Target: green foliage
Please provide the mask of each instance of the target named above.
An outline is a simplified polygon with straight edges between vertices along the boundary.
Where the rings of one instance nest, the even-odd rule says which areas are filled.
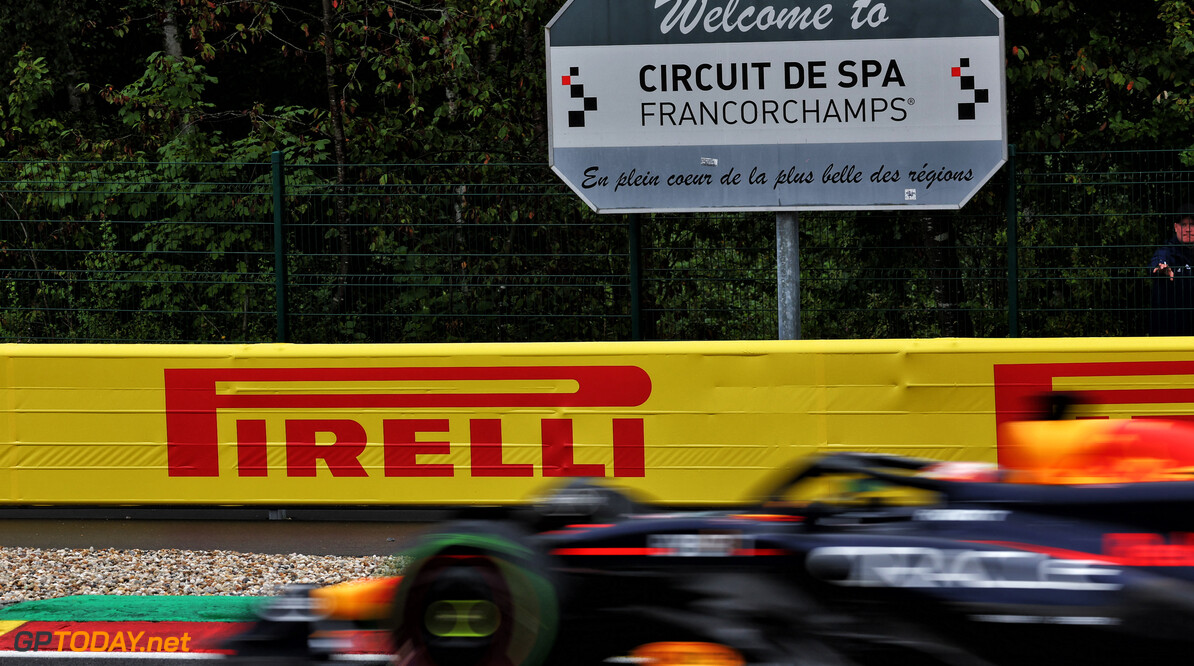
[[[16,63],[12,71],[13,77],[9,82],[9,89],[0,119],[0,149],[9,146],[20,147],[32,144],[38,144],[37,152],[43,153],[53,145],[63,129],[61,124],[56,118],[44,116],[38,113],[40,105],[53,94],[54,80],[44,57],[35,56],[28,47],[22,47],[15,57]]]
[[[1194,95],[1194,35],[1191,31],[1191,9],[1187,0],[1158,0],[1130,3],[1102,0],[998,0],[994,3],[1005,14],[1008,55],[1008,110],[1012,141],[1025,150],[1082,150],[1123,147],[1176,148],[1191,145]]]
[[[194,58],[177,57],[155,52],[146,59],[146,70],[140,78],[119,90],[109,86],[100,94],[105,100],[119,107],[117,115],[121,122],[136,132],[137,137],[147,148],[161,147],[162,152],[171,152],[162,145],[168,146],[187,135],[214,105],[202,99],[206,85],[216,82]]]
[[[776,337],[777,315],[776,271],[774,243],[775,215],[744,215],[699,219],[678,219],[671,216],[654,216],[644,227],[644,308],[648,318],[647,337],[662,339],[767,339]],[[725,228],[734,228],[735,234],[724,234]],[[742,239],[756,239],[754,243],[742,243]]]

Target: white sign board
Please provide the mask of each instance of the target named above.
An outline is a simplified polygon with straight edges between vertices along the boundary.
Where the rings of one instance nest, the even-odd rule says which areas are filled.
[[[960,208],[1007,160],[1003,18],[986,0],[833,0],[807,5],[779,0],[570,0],[546,27],[550,166],[592,208],[600,212],[934,208]]]

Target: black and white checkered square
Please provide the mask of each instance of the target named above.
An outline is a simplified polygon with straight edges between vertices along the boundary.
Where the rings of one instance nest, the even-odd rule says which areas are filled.
[[[568,110],[568,124],[570,128],[584,127],[586,123],[586,112],[597,111],[597,97],[584,95],[584,85],[576,80],[579,76],[579,67],[570,67],[569,74],[562,77],[562,85],[569,87],[570,98],[581,100],[581,110]]]
[[[971,91],[972,96],[971,101],[958,103],[958,120],[976,120],[977,104],[984,104],[989,102],[989,88],[976,88],[975,77],[971,75],[966,75],[962,72],[970,66],[969,58],[961,58],[958,66],[951,68],[951,76],[959,79],[962,92]]]

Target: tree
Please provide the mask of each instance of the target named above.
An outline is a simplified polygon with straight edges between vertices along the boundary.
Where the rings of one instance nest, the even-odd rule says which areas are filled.
[[[997,7],[1005,14],[1006,28],[1010,140],[1025,150],[1130,148],[1184,148],[1194,142],[1194,31],[1190,3],[1185,0],[1157,0],[1129,3],[1107,0],[996,0]]]
[[[340,323],[306,329],[321,339],[466,338],[485,330],[481,317],[519,307],[590,313],[621,307],[608,294],[578,290],[551,303],[495,283],[566,273],[568,264],[596,275],[624,251],[617,238],[570,197],[513,198],[491,195],[541,178],[546,152],[543,27],[561,3],[542,0],[426,0],[414,4],[381,0],[62,0],[53,13],[26,3],[0,7],[0,170],[22,190],[9,194],[0,248],[14,240],[46,254],[0,254],[0,263],[35,263],[43,277],[73,271],[163,272],[185,265],[162,251],[209,252],[203,271],[242,270],[233,256],[262,249],[265,237],[242,238],[182,224],[186,220],[246,220],[268,215],[261,192],[271,151],[284,151],[293,190],[290,243],[310,285],[305,303],[313,309],[335,303],[343,322],[387,312],[428,314],[426,327],[401,332]],[[1190,147],[1194,93],[1194,39],[1189,2],[1181,0],[1130,3],[1095,0],[993,0],[1006,17],[1010,141],[1024,151],[1064,149],[1073,195],[1049,204],[1107,217],[1106,237],[1139,238],[1141,211],[1123,214],[1124,196],[1105,190],[1090,196],[1091,175],[1113,169],[1107,155],[1077,154],[1083,150]],[[951,265],[998,266],[1003,197],[986,191],[967,206],[976,223],[922,216],[810,215],[801,223],[820,243],[803,242],[805,267],[832,277],[806,290],[805,310],[825,337],[990,332],[1001,305],[992,287],[954,293]],[[747,283],[709,293],[701,280],[661,285],[653,303],[666,317],[659,330],[733,336],[755,328],[686,316],[688,303],[769,312],[771,295],[754,276]],[[661,244],[722,250],[724,225],[711,222],[658,232]],[[1035,246],[1077,247],[1064,225],[1049,224],[1049,215],[1025,215],[1021,237]],[[101,292],[73,292],[61,319],[89,298],[136,311],[150,297],[112,281]],[[974,304],[985,313],[974,322],[909,315],[944,304]],[[774,260],[766,241],[728,255],[755,276]],[[406,273],[437,276],[399,292],[377,286]],[[718,268],[670,249],[662,253],[700,276]],[[45,278],[26,299],[79,287]],[[867,260],[842,263],[831,253],[867,248]],[[254,297],[244,287],[223,304],[229,312]],[[203,295],[170,291],[177,311]],[[265,324],[243,322],[220,330],[263,331]],[[228,194],[214,183],[243,181],[245,191]],[[566,244],[558,235],[565,222],[582,222],[589,230],[572,227]],[[121,248],[121,260],[101,261],[102,248]],[[454,314],[441,319],[421,310],[442,305]],[[63,247],[92,253],[86,258],[55,254]],[[516,326],[501,335],[525,335]]]

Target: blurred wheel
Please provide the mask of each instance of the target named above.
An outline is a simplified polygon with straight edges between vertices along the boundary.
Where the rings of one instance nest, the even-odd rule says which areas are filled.
[[[414,559],[395,595],[391,617],[397,664],[408,666],[535,666],[542,663],[553,644],[558,624],[558,601],[547,559],[531,542],[527,534],[511,525],[496,523],[461,523],[449,526],[441,533],[426,536],[410,554]]]

